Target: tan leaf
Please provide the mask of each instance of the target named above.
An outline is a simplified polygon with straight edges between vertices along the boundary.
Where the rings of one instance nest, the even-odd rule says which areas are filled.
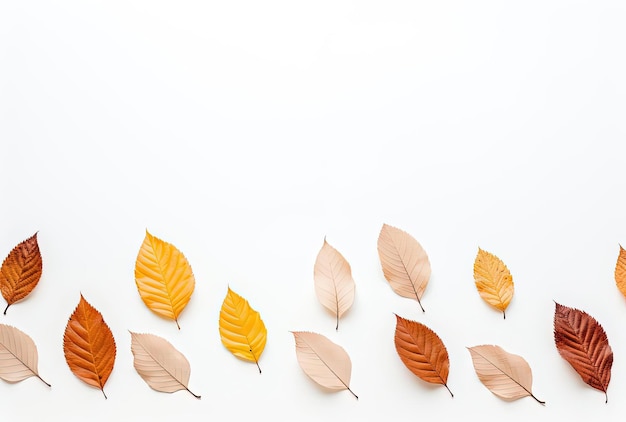
[[[338,329],[339,318],[352,306],[355,294],[355,283],[352,277],[350,265],[342,255],[324,239],[324,243],[317,256],[314,268],[314,278],[316,295],[323,306],[330,310],[336,318],[336,329]]]
[[[396,293],[401,296],[417,300],[422,310],[421,298],[429,281],[431,273],[430,263],[427,254],[420,244],[409,234],[397,228],[384,224],[379,235],[377,246],[380,260],[385,278]]]
[[[503,313],[504,319],[506,316],[505,311],[511,300],[514,292],[514,286],[512,277],[506,265],[496,256],[479,248],[474,265],[474,274],[475,284],[478,291],[483,300]]]
[[[539,400],[532,394],[532,372],[530,367],[526,361],[520,356],[509,353],[498,346],[492,345],[481,345],[468,348],[472,358],[474,368],[480,380],[491,392],[497,396],[507,400],[515,400],[523,397],[530,396],[542,405],[546,403]]]
[[[438,335],[425,325],[418,322],[409,320],[396,315],[396,327],[394,339],[396,349],[399,356],[407,368],[414,374],[426,382],[444,385],[453,397],[453,395],[447,385],[447,380],[449,372],[449,358],[447,350]]]
[[[4,260],[0,269],[0,288],[2,295],[7,302],[4,313],[5,315],[10,305],[23,299],[31,293],[38,283],[42,274],[42,259],[37,240],[37,232],[34,235],[20,243],[14,248]]]
[[[314,381],[318,384],[331,390],[349,390],[358,400],[358,396],[349,388],[352,365],[349,356],[342,347],[334,343],[324,336],[320,334],[309,332],[291,332],[294,336],[296,345],[296,353],[299,364],[303,371]]]
[[[626,251],[620,244],[620,249],[615,269],[615,278],[616,284],[621,293],[626,297]]]
[[[8,325],[0,324],[0,378],[8,382],[18,382],[33,376],[35,376],[50,387],[51,386],[38,375],[38,354],[36,346],[34,342],[28,335],[16,328]]]
[[[181,390],[185,390],[200,400],[201,397],[191,392],[187,387],[190,376],[190,366],[188,361],[185,356],[172,346],[167,340],[152,334],[142,334],[131,332],[131,348],[134,358],[134,367],[139,374],[150,387],[157,391],[171,393]]]

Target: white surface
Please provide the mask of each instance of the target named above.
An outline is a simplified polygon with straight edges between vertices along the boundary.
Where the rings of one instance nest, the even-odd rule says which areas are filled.
[[[445,421],[476,414],[516,421],[617,417],[626,411],[626,341],[623,335],[626,305],[612,278],[620,242],[626,243],[624,164],[626,99],[625,6],[623,1],[529,1],[516,4],[499,1],[376,2],[354,1],[280,2],[134,1],[0,1],[0,255],[38,230],[45,271],[35,292],[0,319],[28,333],[38,345],[40,374],[53,386],[49,389],[35,378],[13,385],[0,381],[0,402],[5,420],[47,418],[73,420],[171,419],[181,414],[192,420],[242,420],[260,415],[265,420],[365,420],[443,417]],[[182,249],[193,267],[198,286],[180,321],[182,328],[151,313],[140,300],[134,282],[134,262],[146,229]],[[608,405],[602,393],[585,385],[555,350],[552,333],[554,301],[587,311],[604,326],[615,355]],[[105,388],[109,399],[75,378],[64,361],[61,335],[81,293],[103,314],[115,336],[118,350],[115,368]],[[423,299],[424,315],[415,302],[395,295],[383,278],[375,245],[382,223],[398,226],[415,236],[428,251],[434,272]],[[449,382],[454,398],[442,387],[425,384],[404,368],[393,346],[394,313],[425,323],[442,337],[452,360]],[[203,398],[198,401],[184,391],[170,395],[152,391],[133,369],[129,330],[161,335],[187,356],[193,368],[189,387]],[[475,375],[466,346],[496,344],[527,359],[534,373],[534,395],[547,402],[544,408],[530,398],[505,403],[486,390]],[[325,393],[298,368],[291,329],[322,333],[345,348],[353,360],[352,388],[361,398],[357,401],[347,392]],[[259,375],[254,365],[236,359],[221,345],[216,321],[228,284],[260,312],[270,332]],[[333,319],[316,300],[313,284],[313,264],[324,237],[350,261],[357,287],[356,302],[335,333]],[[472,267],[478,246],[503,258],[513,274],[516,290],[506,318],[483,303],[473,285]]]

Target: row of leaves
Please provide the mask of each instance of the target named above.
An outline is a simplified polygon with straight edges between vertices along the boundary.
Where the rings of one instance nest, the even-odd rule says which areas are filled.
[[[161,316],[175,321],[179,328],[178,318],[190,299],[196,284],[189,262],[177,248],[147,232],[136,260],[135,279],[140,296],[149,309]],[[554,321],[555,344],[561,356],[569,362],[587,384],[606,393],[610,379],[613,356],[605,332],[597,321],[582,311],[557,304]],[[113,335],[100,314],[82,297],[68,322],[64,336],[65,359],[73,373],[84,382],[102,390],[113,368],[116,351]],[[426,252],[412,236],[402,230],[384,224],[378,239],[378,251],[385,278],[397,294],[417,300],[422,309],[421,299],[430,278],[431,268]],[[155,391],[172,392],[187,389],[191,368],[186,358],[162,337],[131,332],[131,347],[137,372]],[[425,381],[446,386],[449,368],[448,353],[441,339],[425,325],[397,316],[395,343],[398,355],[409,370]],[[243,298],[229,288],[220,311],[219,329],[223,345],[237,357],[256,363],[260,373],[259,359],[265,347],[267,331],[259,313]],[[531,392],[532,376],[530,368],[524,359],[491,345],[482,345],[469,348],[478,378],[495,394],[508,400],[531,396],[541,403]],[[309,332],[293,332],[298,362],[305,373],[318,384],[333,390],[350,389],[351,361],[345,350],[320,334]],[[336,329],[341,317],[353,304],[355,289],[350,266],[343,256],[325,240],[314,265],[315,290],[319,300],[336,318]],[[23,299],[35,288],[42,274],[42,261],[36,234],[14,247],[0,268],[0,290],[7,303],[5,314],[10,305]],[[0,324],[0,378],[14,382],[38,375],[36,347],[32,339],[15,327]],[[487,303],[504,313],[513,296],[513,279],[506,265],[494,255],[479,249],[474,265],[474,277],[478,292]],[[626,251],[621,247],[615,273],[617,286],[626,296]]]

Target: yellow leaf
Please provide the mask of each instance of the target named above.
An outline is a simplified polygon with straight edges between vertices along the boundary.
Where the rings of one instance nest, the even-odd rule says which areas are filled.
[[[620,244],[620,250],[615,269],[615,278],[616,284],[621,293],[626,297],[626,251]]]
[[[474,276],[476,287],[482,299],[495,308],[503,312],[504,318],[506,317],[505,310],[511,301],[514,291],[514,286],[511,274],[505,264],[496,256],[479,248],[478,252],[474,265]]]
[[[239,358],[256,363],[260,374],[261,370],[258,361],[266,345],[267,331],[259,313],[250,306],[247,300],[228,288],[227,294],[224,300],[220,311],[219,328],[222,343],[229,351]]]
[[[140,296],[148,308],[160,316],[174,320],[179,328],[178,317],[189,301],[195,286],[195,280],[190,265],[182,253],[174,246],[152,235],[146,230],[146,235],[137,257],[135,269],[135,279]]]

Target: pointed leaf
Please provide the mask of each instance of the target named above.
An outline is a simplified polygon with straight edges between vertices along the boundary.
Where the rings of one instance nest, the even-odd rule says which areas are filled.
[[[91,386],[101,389],[105,397],[104,387],[113,369],[116,353],[116,345],[111,330],[105,322],[100,312],[87,302],[81,294],[79,303],[70,318],[65,329],[63,345],[65,358],[70,370],[81,380]]]
[[[420,306],[424,310],[421,304],[421,298],[429,281],[431,273],[430,263],[427,254],[420,244],[409,234],[397,228],[384,224],[379,235],[377,247],[380,260],[385,278],[396,293],[401,296],[417,300]]]
[[[131,348],[134,358],[134,367],[139,374],[150,387],[157,391],[169,393],[175,392],[181,390],[186,390],[195,397],[200,399],[200,396],[194,394],[187,388],[190,376],[190,366],[188,361],[183,354],[173,347],[167,340],[152,334],[142,334],[131,332]]]
[[[195,280],[190,266],[184,255],[174,246],[152,235],[147,231],[136,261],[135,272],[136,284],[140,295],[147,307],[160,316],[174,320],[179,328],[178,317],[189,301],[195,286]]]
[[[37,240],[37,232],[34,235],[20,243],[14,248],[4,260],[0,269],[0,288],[2,295],[7,302],[7,306],[3,312],[6,314],[8,307],[14,303],[23,299],[31,293],[38,283],[42,274],[42,259]]]
[[[247,300],[228,288],[227,294],[224,300],[220,311],[219,328],[222,344],[232,353],[239,358],[256,363],[260,374],[261,370],[258,361],[266,345],[267,331],[259,313],[250,306]]]
[[[504,313],[502,314],[506,317],[505,311],[511,300],[514,292],[514,286],[512,277],[506,265],[496,256],[479,248],[474,265],[474,277],[477,290],[485,302]]]
[[[36,346],[34,342],[28,335],[16,328],[8,325],[0,324],[0,378],[8,382],[18,382],[31,377],[35,376],[47,385],[51,386],[41,378],[38,373],[38,354]]]
[[[314,267],[314,278],[316,294],[321,304],[333,313],[336,318],[336,329],[338,329],[339,318],[352,306],[355,294],[355,283],[351,274],[351,267],[344,257],[324,239],[324,243],[318,254]]]
[[[621,293],[626,297],[626,251],[620,244],[620,250],[616,264],[615,271],[615,278],[616,284]]]
[[[453,395],[447,385],[447,380],[449,372],[449,358],[447,349],[438,335],[425,325],[418,322],[406,319],[396,315],[395,346],[398,354],[405,366],[414,374],[426,382],[444,385],[451,395]]]
[[[342,347],[334,343],[324,336],[320,334],[309,332],[292,332],[294,336],[296,345],[296,353],[299,364],[303,371],[314,381],[318,384],[331,390],[349,390],[358,400],[358,396],[349,388],[352,364],[349,356]]]
[[[515,400],[523,397],[530,396],[542,405],[546,402],[539,401],[532,393],[532,372],[530,367],[526,361],[520,356],[509,353],[498,346],[492,345],[481,345],[468,348],[472,358],[474,368],[480,380],[491,392],[497,396],[507,400]]]
[[[594,388],[604,392],[608,402],[607,390],[611,377],[611,369],[613,361],[613,354],[605,331],[595,319],[583,311],[561,305],[556,303],[554,319],[554,336],[556,347],[559,353],[574,369],[580,376],[584,382]]]

